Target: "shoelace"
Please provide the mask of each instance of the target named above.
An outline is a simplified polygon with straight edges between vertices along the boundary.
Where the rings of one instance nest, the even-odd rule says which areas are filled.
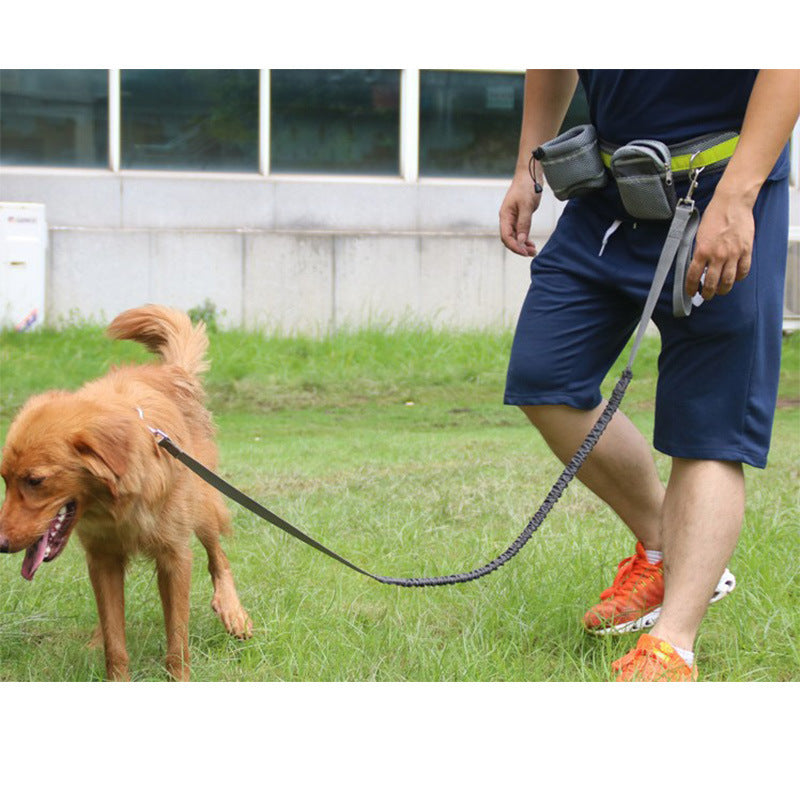
[[[646,558],[643,558],[637,553],[619,562],[617,574],[611,586],[599,594],[601,600],[612,596],[621,590],[624,585],[629,582],[633,582],[644,575],[650,565]]]

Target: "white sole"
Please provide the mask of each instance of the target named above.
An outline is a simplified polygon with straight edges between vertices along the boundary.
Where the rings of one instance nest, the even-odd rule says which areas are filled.
[[[661,607],[659,606],[641,617],[631,621],[601,629],[586,629],[594,635],[615,635],[639,631],[653,626],[660,615]],[[735,576],[726,567],[710,600],[710,604],[715,603],[732,592],[736,586]]]

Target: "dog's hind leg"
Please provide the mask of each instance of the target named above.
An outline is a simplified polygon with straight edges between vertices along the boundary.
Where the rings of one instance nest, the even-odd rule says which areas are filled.
[[[159,591],[163,607],[167,639],[166,667],[173,679],[180,681],[188,681],[190,676],[188,636],[192,554],[187,545],[179,549],[161,552],[156,555],[156,565]]]
[[[212,580],[214,591],[211,606],[230,634],[242,639],[250,638],[252,634],[252,621],[240,602],[229,562],[220,544],[220,532],[230,527],[229,514],[222,501],[216,498],[209,498],[204,509],[206,513],[196,526],[196,534],[206,550],[208,557],[208,567]]]
[[[104,553],[96,553],[87,550],[86,555],[90,578],[95,595],[99,616],[105,655],[106,675],[109,680],[129,680],[128,659],[125,637],[124,583],[125,560],[123,556]]]

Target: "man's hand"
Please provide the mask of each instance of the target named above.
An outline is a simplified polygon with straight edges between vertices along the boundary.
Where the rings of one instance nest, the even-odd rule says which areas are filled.
[[[753,204],[739,195],[733,196],[718,191],[711,200],[702,217],[697,234],[694,253],[686,277],[686,291],[692,297],[698,290],[706,301],[717,295],[724,295],[730,292],[735,282],[746,278],[750,270],[754,235]],[[699,281],[705,272],[701,288]]]
[[[502,204],[499,214],[501,239],[506,247],[511,251],[520,255],[531,257],[535,256],[537,251],[535,246],[529,237],[530,233],[532,215],[539,205],[541,200],[541,194],[535,193],[533,181],[529,174],[518,171],[514,178]]]
[[[749,99],[737,147],[718,184],[699,226],[694,255],[687,274],[686,289],[691,296],[697,291],[700,277],[707,267],[702,293],[704,299],[728,293],[736,281],[746,277],[750,269],[754,235],[754,221],[752,211],[761,187],[768,176],[789,137],[800,112],[800,70],[760,70]]]
[[[533,178],[529,171],[529,162],[532,152],[543,143],[556,136],[564,119],[578,81],[578,72],[573,69],[556,69],[552,70],[526,70],[521,133],[514,177],[499,212],[501,240],[510,251],[523,256],[532,257],[536,255],[536,247],[530,239],[531,218],[541,201],[541,193],[535,193]]]

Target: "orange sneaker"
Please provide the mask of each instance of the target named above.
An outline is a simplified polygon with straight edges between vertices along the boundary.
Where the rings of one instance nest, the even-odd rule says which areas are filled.
[[[589,632],[597,634],[624,633],[652,626],[660,613],[664,590],[663,566],[661,561],[652,565],[648,562],[643,545],[637,541],[635,554],[619,562],[616,576],[611,586],[601,593],[599,603],[586,612],[584,619],[584,625]]]
[[[612,669],[617,672],[616,681],[689,682],[697,680],[697,666],[691,667],[682,659],[671,645],[665,641],[649,634],[642,634],[634,648],[612,664]]]
[[[638,631],[653,626],[660,615],[664,591],[663,563],[652,564],[648,562],[643,544],[637,542],[634,555],[621,561],[618,566],[617,574],[611,586],[600,594],[600,602],[584,614],[584,625],[587,631],[594,634],[619,634]],[[712,604],[726,596],[736,588],[736,578],[726,567],[710,600]]]

